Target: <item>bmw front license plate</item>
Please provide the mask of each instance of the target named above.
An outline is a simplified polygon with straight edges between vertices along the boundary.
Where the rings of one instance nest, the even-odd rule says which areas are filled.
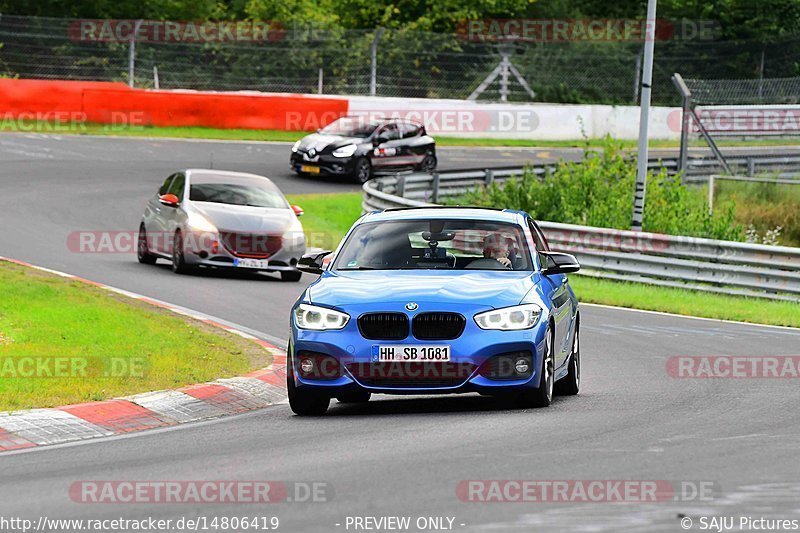
[[[319,174],[320,172],[320,167],[316,166],[308,165],[301,165],[301,172],[304,172],[312,174]]]
[[[245,268],[262,269],[266,269],[268,266],[268,260],[253,259],[247,258],[235,258],[234,261],[234,266],[239,267]]]
[[[373,345],[371,357],[372,362],[390,362],[394,361],[407,362],[411,361],[426,362],[450,362],[450,345]]]

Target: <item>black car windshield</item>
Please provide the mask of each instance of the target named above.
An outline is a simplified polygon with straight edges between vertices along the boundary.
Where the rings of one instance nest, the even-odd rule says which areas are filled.
[[[463,219],[424,219],[365,223],[355,228],[342,247],[332,269],[339,271],[364,270],[436,269],[465,270],[532,270],[530,255],[522,229],[516,224],[492,221]]]
[[[344,117],[338,119],[321,129],[318,133],[330,135],[337,135],[347,137],[356,137],[365,138],[370,136],[381,123],[364,119],[357,117]]]
[[[282,194],[274,184],[265,178],[241,176],[207,175],[192,175],[190,182],[190,201],[269,208],[288,208],[289,206]]]

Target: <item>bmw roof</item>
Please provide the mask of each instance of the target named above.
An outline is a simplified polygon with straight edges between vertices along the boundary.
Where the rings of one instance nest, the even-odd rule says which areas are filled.
[[[423,218],[475,219],[481,220],[502,221],[516,223],[521,223],[525,213],[521,211],[463,206],[426,206],[424,207],[396,208],[368,213],[361,218],[360,222],[365,222],[395,220],[409,220]]]

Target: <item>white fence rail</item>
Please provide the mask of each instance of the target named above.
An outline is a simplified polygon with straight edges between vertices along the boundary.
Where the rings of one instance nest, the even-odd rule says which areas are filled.
[[[800,248],[774,246],[647,233],[546,222],[539,222],[553,249],[575,254],[584,268],[581,273],[610,279],[632,281],[711,292],[800,302]],[[434,205],[442,198],[458,195],[479,185],[521,174],[522,168],[507,168],[466,171],[442,172],[433,175],[415,174],[380,177],[365,183],[362,207],[365,212],[392,208]],[[537,173],[546,172],[546,166],[532,168]]]

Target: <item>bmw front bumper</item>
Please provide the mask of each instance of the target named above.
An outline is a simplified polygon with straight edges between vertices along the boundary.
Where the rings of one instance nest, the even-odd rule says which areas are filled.
[[[491,395],[517,392],[539,386],[545,346],[545,335],[548,317],[544,313],[532,329],[517,331],[481,330],[474,321],[473,315],[490,308],[465,310],[460,306],[437,305],[435,311],[458,312],[466,318],[466,325],[463,332],[458,338],[450,340],[418,340],[411,334],[403,340],[371,340],[363,337],[358,326],[358,316],[366,312],[398,311],[383,305],[378,309],[362,309],[355,315],[346,309],[337,309],[349,313],[351,318],[343,330],[329,331],[315,331],[298,329],[292,319],[292,340],[289,352],[295,383],[298,388],[313,390],[335,397],[356,390],[390,394],[446,394],[476,392]],[[450,364],[431,362],[426,369],[417,369],[401,363],[391,368],[374,360],[373,346],[416,345],[421,346],[450,345]],[[511,377],[496,378],[485,375],[493,357],[525,353],[530,358],[531,370],[526,377],[515,379]],[[301,360],[309,357],[330,357],[338,361],[338,370],[320,379],[304,376],[298,366]]]

